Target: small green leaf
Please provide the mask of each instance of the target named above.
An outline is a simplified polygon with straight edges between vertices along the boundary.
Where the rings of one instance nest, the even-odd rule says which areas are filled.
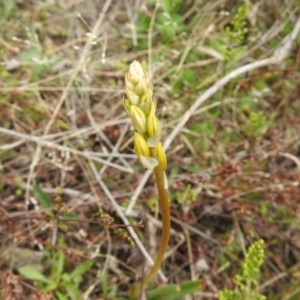
[[[94,262],[89,260],[84,263],[77,266],[71,273],[72,274],[69,274],[71,280],[74,280],[75,278],[84,274],[90,269],[93,264],[93,263]]]
[[[19,268],[18,271],[21,275],[27,279],[35,281],[37,281],[45,283],[49,283],[49,280],[41,273],[37,270],[33,268],[28,266],[26,266]]]
[[[69,274],[68,273],[64,273],[64,275],[63,273],[61,278],[64,283],[63,284],[70,282],[71,282],[71,279]]]
[[[79,219],[78,215],[70,213],[67,214],[63,216],[61,216],[61,220],[66,220],[64,221],[73,220],[77,220]]]
[[[107,271],[106,273],[105,271],[101,273],[101,281],[102,291],[104,296],[107,296],[108,292],[108,287],[107,282],[108,284]]]
[[[68,299],[83,299],[79,296],[81,296],[81,294],[79,290],[74,284],[66,283],[65,285],[65,289],[67,290],[69,297]]]
[[[47,195],[39,186],[35,185],[33,188],[35,194],[38,202],[44,207],[46,208],[50,208],[51,206],[51,201],[49,197]]]
[[[40,49],[32,47],[26,51],[25,51],[19,55],[19,59],[21,62],[25,62],[30,63],[34,65],[34,70],[36,74],[39,74],[43,72],[47,71],[48,67],[43,60],[44,60],[42,52]]]
[[[55,278],[53,279],[52,280],[46,287],[45,290],[48,291],[53,291],[57,290],[58,287],[60,282],[58,281],[60,280],[55,280]]]
[[[201,290],[201,283],[198,279],[197,281],[189,281],[181,284],[175,285],[170,285],[159,287],[153,290],[150,290],[147,294],[147,299],[152,300],[176,300],[183,296],[196,292]]]
[[[61,251],[58,252],[57,268],[59,274],[60,276],[63,272],[65,263],[65,256],[63,252]]]
[[[69,299],[68,296],[58,291],[56,291],[56,293],[58,300],[68,300]]]

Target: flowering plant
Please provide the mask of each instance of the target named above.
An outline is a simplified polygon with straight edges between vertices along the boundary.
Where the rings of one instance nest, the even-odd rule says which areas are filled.
[[[166,156],[161,141],[160,142],[162,127],[160,122],[156,115],[156,104],[153,98],[153,89],[151,81],[139,62],[133,61],[125,78],[126,97],[124,100],[124,107],[132,122],[136,131],[134,134],[134,150],[141,164],[148,169],[153,170],[157,186],[160,203],[162,218],[162,235],[159,249],[153,265],[149,272],[135,287],[132,293],[133,298],[136,299],[141,291],[143,286],[146,286],[156,275],[162,263],[168,246],[170,234],[170,214],[167,189],[167,179],[165,173],[167,162]]]

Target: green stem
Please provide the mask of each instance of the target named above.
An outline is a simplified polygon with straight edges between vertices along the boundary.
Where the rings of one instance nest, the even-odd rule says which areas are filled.
[[[164,259],[164,256],[167,250],[169,242],[170,234],[170,211],[168,199],[168,193],[165,188],[165,184],[164,173],[159,165],[154,168],[154,173],[157,186],[158,193],[160,201],[160,205],[162,218],[162,233],[160,246],[154,263],[147,276],[146,276],[138,283],[136,285],[133,292],[133,299],[137,299],[138,295],[141,293],[142,287],[147,285],[156,275],[159,270],[162,263]]]

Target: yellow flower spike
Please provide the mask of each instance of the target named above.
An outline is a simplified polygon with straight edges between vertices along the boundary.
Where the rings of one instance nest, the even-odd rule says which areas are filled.
[[[146,132],[146,120],[147,122],[146,116],[142,109],[137,106],[133,105],[130,106],[129,115],[130,117],[134,126],[138,131],[142,133]]]
[[[158,133],[159,135],[161,130],[158,118],[152,113],[150,113],[147,118],[147,122],[146,127],[148,136],[150,137],[154,137],[158,135]]]
[[[153,98],[153,86],[147,74],[143,69],[140,63],[134,61],[130,66],[129,71],[125,78],[125,88],[127,97],[124,101],[124,108],[129,115],[135,127],[139,133],[134,132],[134,150],[141,164],[146,168],[153,171],[156,183],[160,204],[162,219],[162,233],[159,248],[152,267],[147,275],[136,284],[130,294],[134,300],[138,299],[143,289],[157,274],[163,261],[167,250],[170,237],[170,212],[167,189],[168,185],[165,172],[167,164],[167,160],[164,150],[160,141],[162,128],[161,124],[155,114],[156,104]]]
[[[164,171],[166,170],[167,162],[166,155],[161,142],[159,142],[155,150],[156,150],[156,156],[159,164],[163,172]]]
[[[137,156],[145,157],[149,157],[150,155],[150,149],[146,141],[139,133],[135,132],[134,135],[134,149]]]

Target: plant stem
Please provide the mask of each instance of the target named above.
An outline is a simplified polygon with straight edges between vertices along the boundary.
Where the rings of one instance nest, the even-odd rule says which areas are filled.
[[[165,254],[168,246],[170,235],[170,212],[168,198],[168,193],[165,187],[164,173],[159,165],[154,168],[154,172],[160,203],[161,212],[162,218],[162,232],[161,241],[157,255],[154,264],[146,277],[145,277],[138,283],[136,285],[133,292],[133,299],[139,299],[137,298],[141,291],[143,286],[147,285],[155,276],[160,268],[161,265],[164,259]]]

